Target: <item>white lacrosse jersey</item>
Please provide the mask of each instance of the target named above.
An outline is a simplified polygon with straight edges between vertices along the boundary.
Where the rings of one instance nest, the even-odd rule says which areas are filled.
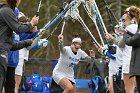
[[[125,47],[123,49],[123,64],[130,64],[131,57],[132,47],[132,46],[125,45]],[[138,26],[137,24],[131,24],[127,26],[126,26],[125,30],[126,30],[134,34],[137,32]]]
[[[112,75],[118,73],[119,69],[120,66],[121,68],[123,61],[122,49],[120,48],[116,45],[115,44],[116,48],[116,54],[112,55],[117,58],[115,60],[111,59],[110,58],[109,67],[109,75],[112,76],[114,76]]]
[[[66,51],[62,53],[60,51],[60,57],[57,64],[56,65],[53,71],[53,75],[58,74],[59,74],[64,77],[66,77],[71,80],[75,79],[74,78],[74,69],[73,69],[75,65],[77,65],[82,57],[83,58],[84,58],[88,56],[83,50],[79,49],[77,53],[78,54],[74,54],[72,51],[71,47],[69,46],[65,46],[64,48]]]
[[[135,34],[136,33],[138,28],[138,24],[131,24],[127,26],[126,26],[125,30],[126,30],[132,33],[133,34]]]

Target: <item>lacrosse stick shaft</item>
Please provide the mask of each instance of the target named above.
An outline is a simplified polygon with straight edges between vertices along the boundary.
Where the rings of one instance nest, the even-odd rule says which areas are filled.
[[[43,30],[40,30],[39,34],[34,37],[34,39],[43,34],[42,31],[47,31],[54,23],[65,15],[68,10],[76,4],[77,3],[71,3],[73,4],[68,5],[70,6],[66,5],[67,6],[63,11],[58,14],[57,14],[44,26]]]
[[[94,23],[96,28],[101,41],[102,45],[104,46],[105,45],[102,37],[100,32],[96,21]]]
[[[42,2],[42,0],[40,0],[37,11],[36,16],[39,16],[39,13]]]
[[[95,7],[100,19],[102,24],[106,34],[107,33],[108,33],[104,23],[101,15],[98,8],[96,3],[95,0],[90,0],[93,4]]]
[[[65,21],[63,21],[63,23],[61,31],[61,36],[63,34],[65,23]]]
[[[57,17],[52,18],[52,21],[49,21],[48,24],[46,24],[44,28],[41,30],[40,31],[38,35],[37,35],[33,38],[33,42],[32,45],[27,48],[29,50],[33,47],[42,36],[46,30],[48,30],[55,22],[61,18],[66,14],[68,10],[76,4],[75,2],[71,3],[69,5],[67,4],[65,9],[57,15],[55,16]],[[42,0],[40,0],[40,3],[38,9],[38,13],[41,5]],[[54,28],[57,29],[57,28],[58,27]],[[61,22],[60,21],[60,23],[61,23]],[[58,23],[58,25],[59,25],[59,24]]]
[[[52,31],[50,34],[46,39],[47,40],[50,38],[60,25],[63,21],[64,19],[65,18],[61,19],[54,29]]]
[[[113,15],[113,17],[118,24],[120,22],[118,20],[112,11],[109,7],[106,0],[103,0],[104,3],[106,8],[108,11],[108,13],[109,11],[112,17]]]
[[[116,23],[120,23],[119,22],[116,17],[112,11],[109,7],[106,1],[107,0],[103,0],[103,1],[105,5],[105,7],[107,11],[111,24],[110,27],[111,25],[112,31],[114,31],[115,33],[114,27],[115,25],[113,21],[113,17],[115,19]]]
[[[45,26],[49,25],[58,15],[58,13],[54,16],[53,17],[44,27],[45,29]]]
[[[94,23],[98,33],[100,39],[103,46],[104,46],[104,42],[101,34],[98,26],[96,20],[96,15],[95,14],[92,16],[91,12],[88,10],[86,4],[83,4],[85,10],[90,18]]]
[[[102,32],[104,38],[107,44],[109,45],[109,43],[106,37],[105,33],[108,33],[103,21],[100,13],[96,4],[95,0],[90,0],[91,5],[92,3],[92,7],[93,11],[95,11],[96,18]]]
[[[100,19],[98,15],[97,16],[97,20],[100,27],[105,40],[108,45],[109,45],[109,43],[107,39],[104,31],[103,26]]]
[[[58,20],[67,13],[68,10],[76,4],[77,3],[71,3],[73,4],[69,4],[71,5],[69,6],[64,10],[60,13],[58,15],[55,19],[54,17],[54,20],[51,20],[53,21],[49,23],[49,24],[44,27],[45,30],[47,30]]]
[[[77,14],[78,20],[83,27],[85,31],[87,31],[93,40],[94,42],[98,47],[99,48],[102,46],[100,45],[92,34],[91,32],[82,19],[78,13]]]

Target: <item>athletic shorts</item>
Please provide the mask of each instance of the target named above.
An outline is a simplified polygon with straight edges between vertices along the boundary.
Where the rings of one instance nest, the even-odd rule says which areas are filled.
[[[116,65],[112,66],[109,66],[109,76],[111,77],[115,74],[117,74],[119,70],[118,67],[119,66],[114,66]]]
[[[76,83],[74,78],[69,78],[63,75],[59,74],[53,74],[53,78],[56,83],[59,84],[60,80],[63,78],[68,78],[72,84],[75,84]]]
[[[130,65],[128,64],[123,64],[122,69],[122,73],[129,74]]]
[[[15,70],[15,74],[18,75],[22,76],[23,70],[24,59],[22,58],[20,58],[17,66]]]

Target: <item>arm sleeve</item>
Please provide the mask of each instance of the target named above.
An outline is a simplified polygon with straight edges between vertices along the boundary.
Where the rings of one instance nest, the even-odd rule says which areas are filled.
[[[85,51],[81,50],[81,58],[84,58],[88,57],[87,53]]]
[[[30,39],[26,40],[24,40],[13,44],[12,48],[9,50],[13,51],[17,50],[28,47],[29,46],[32,44],[32,40]]]
[[[61,53],[62,53],[66,52],[66,48],[65,50],[62,40],[61,42],[60,40],[58,46]]]
[[[119,41],[119,39],[114,37],[112,41],[114,42],[112,43],[118,45]]]
[[[32,27],[31,23],[25,24],[21,24],[16,17],[12,9],[11,9],[7,7],[6,7],[2,9],[1,12],[1,16],[6,23],[10,28],[11,29],[17,33],[18,34],[26,32],[27,32],[31,31],[29,30],[33,28]]]
[[[124,48],[125,46],[125,42],[123,37],[116,37],[114,38],[113,39],[113,44],[117,45],[121,48]]]
[[[34,32],[30,34],[25,33],[19,34],[20,38],[20,42],[22,40],[30,39],[36,36],[39,32],[40,31],[35,31],[37,32]]]
[[[94,62],[98,60],[94,57],[87,56],[86,58],[85,56],[85,60],[89,63],[90,62]]]
[[[127,45],[130,46],[136,47],[140,47],[140,33],[137,33],[132,36],[128,35],[130,34],[125,34],[124,36],[124,40]]]
[[[118,41],[118,45],[120,48],[124,48],[125,47],[125,43],[124,38],[121,38],[119,42]]]

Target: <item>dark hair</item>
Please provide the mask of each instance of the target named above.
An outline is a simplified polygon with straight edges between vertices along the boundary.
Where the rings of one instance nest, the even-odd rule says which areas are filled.
[[[79,37],[79,34],[77,32],[73,32],[73,38]]]
[[[11,9],[15,10],[16,5],[17,1],[18,0],[7,0],[8,5]]]

